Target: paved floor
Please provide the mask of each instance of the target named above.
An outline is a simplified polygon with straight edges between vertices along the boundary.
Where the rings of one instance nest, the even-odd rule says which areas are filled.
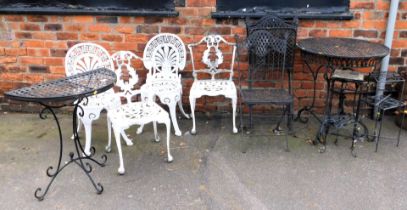
[[[284,152],[284,142],[282,137],[253,137],[249,138],[231,133],[231,116],[216,117],[198,116],[198,133],[195,137],[187,132],[192,123],[185,119],[179,121],[181,130],[185,133],[182,137],[171,136],[171,143],[174,162],[169,164],[164,161],[165,155],[164,143],[152,143],[152,126],[146,126],[146,131],[140,135],[136,135],[136,126],[126,132],[134,138],[134,147],[123,147],[126,172],[122,177],[117,174],[118,160],[116,147],[109,153],[106,167],[102,168],[94,166],[93,177],[104,185],[104,194],[97,195],[87,178],[75,165],[68,166],[56,179],[44,201],[38,202],[33,195],[36,188],[45,186],[49,179],[45,174],[45,169],[56,163],[58,142],[56,141],[57,133],[53,121],[40,119],[34,114],[2,113],[0,119],[0,209],[286,209],[407,209],[407,135],[403,130],[400,148],[395,148],[395,140],[382,140],[378,153],[374,153],[374,144],[369,142],[358,143],[357,149],[358,157],[354,159],[349,152],[350,141],[341,138],[337,147],[333,143],[334,136],[328,142],[327,151],[323,154],[318,153],[318,148],[307,143],[315,132],[315,123],[303,124],[295,122],[296,137],[289,138],[290,152]],[[107,138],[105,115],[102,119],[95,122],[93,137],[98,157],[102,154]],[[62,115],[61,120],[64,137],[69,138],[71,129],[70,115]],[[386,120],[385,133],[395,137],[397,129],[392,120]],[[72,148],[72,142],[67,139],[64,152],[68,153]],[[271,130],[271,125],[263,128],[263,131]],[[162,133],[164,127],[158,127]]]

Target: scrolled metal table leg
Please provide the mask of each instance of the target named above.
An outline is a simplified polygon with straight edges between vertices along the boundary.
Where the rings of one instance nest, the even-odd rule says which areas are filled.
[[[104,167],[107,160],[107,155],[101,155],[101,161],[97,161],[91,157],[95,154],[95,149],[93,146],[91,149],[91,154],[83,156],[80,154],[85,154],[82,146],[80,143],[78,134],[77,129],[77,116],[78,106],[80,111],[79,114],[83,114],[83,109],[79,107],[80,100],[78,100],[74,106],[73,117],[73,132],[75,147],[75,152],[70,152],[69,154],[70,160],[61,166],[63,151],[63,141],[61,129],[59,121],[53,109],[56,108],[61,108],[62,106],[55,107],[45,104],[41,103],[44,107],[39,114],[41,119],[47,119],[47,115],[44,113],[47,111],[51,113],[57,125],[59,136],[59,141],[60,145],[59,150],[59,155],[57,165],[53,173],[54,168],[53,166],[49,166],[46,171],[47,176],[52,178],[51,179],[43,192],[43,188],[39,187],[35,190],[34,195],[41,202],[45,197],[50,187],[58,175],[64,168],[72,163],[74,163],[80,167],[83,170],[90,180],[97,192],[99,194],[103,192],[103,186],[99,183],[95,183],[93,179],[90,175],[92,171],[92,166],[87,162],[82,161],[85,160],[89,160],[93,162],[102,167]]]
[[[316,115],[313,110],[314,106],[315,106],[316,92],[316,85],[317,79],[319,72],[324,66],[325,65],[321,65],[315,70],[317,71],[312,71],[312,69],[308,62],[304,61],[305,65],[306,63],[307,68],[310,72],[312,74],[313,82],[313,95],[312,102],[310,106],[305,106],[299,110],[296,119],[295,117],[295,121],[299,121],[302,123],[307,123],[309,119],[308,117],[302,117],[302,114],[304,111],[309,113],[313,115],[315,119],[317,119],[321,124],[321,121]]]
[[[65,166],[65,165],[61,167],[62,154],[63,150],[63,145],[62,134],[60,124],[58,119],[52,107],[45,104],[41,104],[45,107],[40,111],[39,115],[41,119],[47,119],[46,111],[49,111],[52,115],[57,125],[59,136],[59,141],[60,145],[59,152],[59,156],[56,169],[55,168],[55,172],[51,172],[54,168],[53,166],[49,166],[46,171],[47,176],[52,178],[48,184],[45,189],[45,191],[43,191],[41,187],[39,187],[35,190],[34,195],[39,201],[42,201],[47,193],[49,189],[56,177],[59,173]]]

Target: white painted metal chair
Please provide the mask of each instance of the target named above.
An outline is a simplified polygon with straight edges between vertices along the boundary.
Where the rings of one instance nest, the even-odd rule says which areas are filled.
[[[192,64],[194,81],[190,90],[189,101],[190,99],[191,113],[193,122],[193,126],[191,132],[192,134],[196,134],[195,114],[194,114],[196,99],[205,96],[217,96],[221,95],[232,100],[233,128],[233,133],[237,133],[238,131],[236,127],[235,120],[237,101],[237,90],[233,80],[233,71],[236,49],[236,44],[227,41],[219,35],[207,35],[198,42],[187,45],[190,51]],[[195,63],[194,56],[195,51],[195,55],[202,54],[202,63]],[[226,74],[226,78],[221,76]]]
[[[143,60],[145,68],[149,70],[146,80],[146,84],[141,87],[143,97],[149,98],[149,100],[154,100],[157,95],[161,102],[165,104],[169,107],[171,118],[175,131],[175,135],[180,136],[182,134],[177,123],[176,110],[177,103],[184,117],[189,118],[183,109],[182,104],[182,88],[180,71],[184,69],[186,61],[186,49],[184,44],[180,38],[174,34],[162,33],[151,38],[144,49]],[[138,133],[142,133],[143,125],[138,129]]]
[[[76,74],[104,67],[113,70],[114,66],[109,53],[102,46],[92,43],[79,43],[70,48],[67,53],[65,59],[65,66],[66,76],[70,76]],[[80,104],[85,114],[82,116],[78,114],[78,133],[83,123],[85,130],[85,146],[84,151],[86,155],[91,155],[92,124],[93,120],[97,120],[100,116],[100,112],[108,106],[110,106],[113,101],[112,94],[114,93],[113,88],[103,93],[89,97]],[[131,145],[132,143],[123,132],[123,136],[125,139],[127,144]],[[109,142],[110,140],[110,134],[109,136]]]
[[[112,55],[112,58],[116,65],[115,72],[117,76],[116,86],[121,90],[115,93],[115,104],[120,104],[108,108],[108,113],[109,135],[112,127],[113,129],[118,150],[120,165],[118,169],[119,174],[124,174],[125,170],[123,161],[120,137],[123,134],[125,129],[127,129],[133,125],[142,125],[153,122],[154,128],[154,135],[156,143],[160,141],[157,131],[156,122],[165,124],[167,135],[166,139],[167,149],[167,161],[172,162],[173,158],[170,153],[170,135],[171,123],[169,115],[164,109],[154,102],[150,100],[133,102],[136,98],[142,92],[134,88],[138,81],[138,76],[136,71],[131,65],[132,59],[137,59],[141,60],[141,58],[129,51],[120,51]],[[125,104],[121,104],[121,99],[123,98],[127,99]],[[111,142],[109,137],[109,142],[107,148],[111,149]]]

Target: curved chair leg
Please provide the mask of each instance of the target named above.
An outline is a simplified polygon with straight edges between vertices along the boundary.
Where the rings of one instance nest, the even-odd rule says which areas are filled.
[[[232,115],[233,119],[232,118],[233,122],[233,133],[237,133],[238,131],[238,129],[237,129],[235,120],[236,116],[237,99],[237,95],[236,95],[231,98],[232,102],[232,113],[233,111]]]
[[[77,121],[77,132],[79,136],[80,127],[81,129],[82,123],[81,119],[78,114]],[[74,135],[73,136],[72,134],[71,139],[74,139]]]
[[[182,104],[182,100],[181,99],[177,102],[179,107],[179,108],[182,114],[188,119],[190,119],[190,115],[186,114],[186,113],[183,108]]]
[[[155,120],[153,123],[154,134],[154,138],[155,142],[159,142],[160,140],[159,136],[157,132],[157,123]]]
[[[108,143],[105,148],[105,151],[109,153],[110,151],[111,153],[111,133],[112,127],[111,122],[109,118],[110,117],[107,117],[107,121],[108,133]]]
[[[92,132],[92,121],[94,120],[86,119],[81,122],[83,123],[85,130],[85,146],[84,151],[86,155],[91,155],[90,148],[91,148]]]
[[[113,130],[114,130],[116,145],[117,143],[117,147],[119,158],[119,164],[118,173],[121,175],[125,173],[125,170],[123,160],[121,144],[120,138],[122,130],[121,132],[119,128],[114,127]]]
[[[175,132],[176,137],[177,136],[181,136],[182,134],[180,130],[177,122],[176,113],[176,107],[177,103],[175,101],[171,101],[168,105],[170,111],[171,119]]]
[[[288,106],[284,109],[288,110],[284,112],[286,118],[287,128],[286,127],[287,131],[285,133],[285,151],[288,152],[289,152],[288,139],[288,134],[290,131],[290,105],[286,105]]]
[[[141,124],[139,128],[138,128],[136,133],[139,134],[141,134],[143,132],[144,124],[142,124],[142,126]]]
[[[132,140],[127,136],[124,130],[120,132],[122,133],[121,134],[127,146],[132,146],[133,144]]]
[[[194,98],[190,96],[189,98],[190,104],[191,113],[193,125],[191,130],[191,134],[196,134],[196,130],[195,117],[194,111],[195,111],[196,98]]]
[[[171,163],[173,160],[173,158],[170,152],[170,134],[171,124],[169,118],[168,119],[165,123],[166,127],[167,134],[166,138],[167,154],[167,162]]]

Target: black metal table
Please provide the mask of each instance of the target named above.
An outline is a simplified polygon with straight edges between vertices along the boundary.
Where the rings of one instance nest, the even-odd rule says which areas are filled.
[[[44,192],[41,188],[37,188],[34,195],[39,200],[43,200],[55,178],[64,168],[72,163],[74,163],[80,167],[90,179],[98,194],[103,193],[103,186],[99,183],[96,184],[90,174],[92,170],[89,161],[93,162],[102,167],[105,165],[107,159],[106,155],[101,155],[101,161],[97,161],[92,156],[96,153],[93,147],[90,155],[85,155],[77,131],[77,115],[84,116],[84,111],[79,104],[86,104],[89,96],[95,95],[111,88],[114,84],[116,80],[116,75],[112,70],[101,68],[61,79],[47,82],[6,92],[5,96],[13,100],[39,103],[44,107],[39,114],[41,119],[46,119],[46,112],[51,113],[57,125],[59,133],[59,157],[57,163],[57,167],[50,166],[46,171],[47,176],[51,178]],[[75,151],[69,153],[69,161],[64,164],[61,164],[63,152],[63,139],[60,124],[54,109],[63,107],[64,106],[74,106],[72,117],[73,119],[73,131]],[[54,105],[58,103],[59,105]]]
[[[316,84],[319,72],[325,67],[324,78],[327,84],[327,96],[325,99],[325,104],[327,105],[330,91],[330,80],[332,75],[336,69],[347,69],[370,68],[375,71],[382,58],[389,54],[389,49],[384,45],[363,40],[347,38],[310,38],[299,41],[297,45],[301,52],[305,65],[312,75],[313,81],[313,98],[310,106],[306,106],[299,110],[298,114],[296,119],[304,123],[308,121],[307,117],[302,116],[303,111],[308,112],[313,116],[321,123],[321,127],[325,126],[327,112],[329,111],[329,107],[325,106],[325,112],[324,119],[320,119],[313,111],[316,97]],[[359,116],[356,116],[355,122],[359,122]],[[357,109],[359,109],[360,103],[358,103]],[[358,115],[359,110],[355,113]]]

